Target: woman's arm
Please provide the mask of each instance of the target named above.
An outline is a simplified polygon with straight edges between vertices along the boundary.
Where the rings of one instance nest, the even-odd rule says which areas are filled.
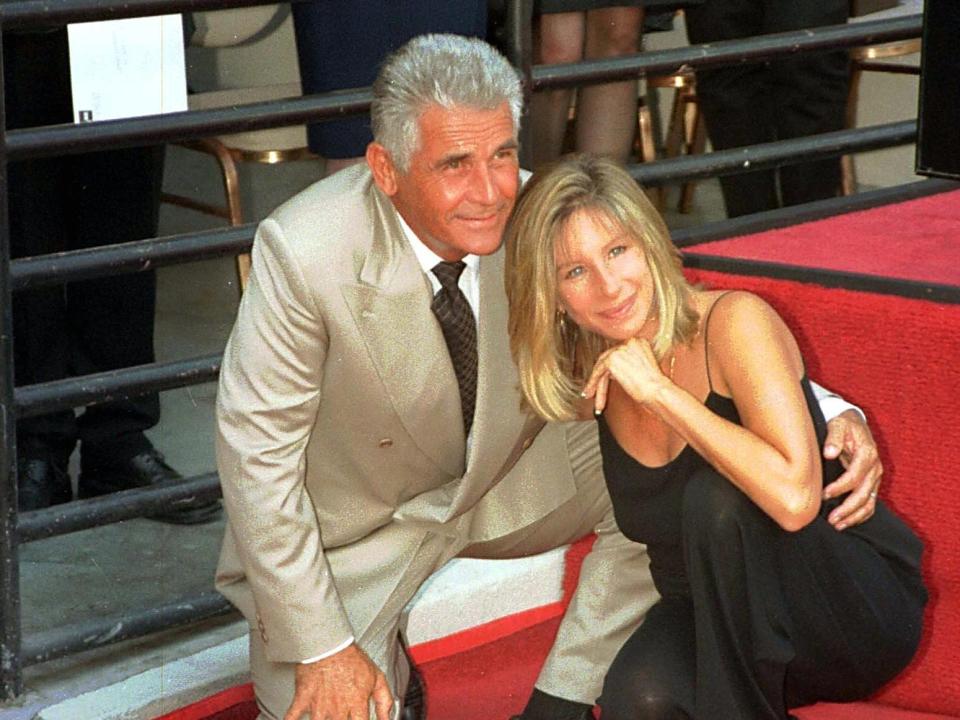
[[[648,343],[636,339],[610,350],[599,360],[586,392],[591,395],[601,375],[608,373],[636,401],[642,403],[672,427],[689,444],[787,531],[799,530],[815,518],[820,508],[822,476],[817,441],[800,383],[803,372],[802,360],[793,336],[773,309],[755,295],[741,292],[728,295],[713,313],[709,337],[712,381],[715,391],[733,398],[744,426],[727,421],[662,374]]]

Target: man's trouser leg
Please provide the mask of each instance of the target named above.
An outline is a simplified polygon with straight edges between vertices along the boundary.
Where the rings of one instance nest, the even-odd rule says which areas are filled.
[[[600,692],[606,669],[625,640],[641,622],[648,608],[659,599],[651,579],[645,546],[628,540],[617,529],[602,473],[595,422],[568,424],[567,439],[577,491],[573,498],[542,519],[525,528],[502,537],[468,546],[460,555],[466,557],[491,558],[523,557],[546,551],[577,540],[592,532],[597,532],[597,540],[582,564],[578,586],[560,627],[556,640],[536,683],[537,689],[559,698],[592,705]]]

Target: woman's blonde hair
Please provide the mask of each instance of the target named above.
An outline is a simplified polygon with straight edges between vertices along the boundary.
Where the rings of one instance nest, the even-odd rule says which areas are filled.
[[[571,217],[581,210],[595,212],[615,230],[621,230],[642,249],[653,279],[655,308],[659,323],[652,345],[657,358],[662,358],[674,343],[687,341],[696,333],[697,313],[686,303],[690,287],[682,272],[680,256],[659,213],[627,171],[612,160],[581,154],[568,156],[534,174],[523,189],[505,233],[506,268],[505,282],[509,305],[509,330],[512,356],[518,368],[525,401],[534,412],[548,420],[566,420],[576,418],[581,389],[601,352],[611,345],[605,338],[577,327],[558,305],[557,273],[554,247]]]

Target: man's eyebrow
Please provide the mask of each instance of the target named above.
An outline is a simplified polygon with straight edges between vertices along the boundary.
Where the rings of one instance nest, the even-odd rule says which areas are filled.
[[[440,168],[452,162],[467,160],[474,153],[468,152],[453,152],[440,158],[433,167]],[[517,139],[511,139],[498,146],[494,154],[507,150],[516,150],[520,147]]]

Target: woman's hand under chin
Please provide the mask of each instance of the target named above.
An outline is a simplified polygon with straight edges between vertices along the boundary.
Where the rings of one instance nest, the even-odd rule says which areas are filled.
[[[651,404],[660,390],[673,381],[662,371],[649,341],[645,339],[632,338],[619,345],[609,349],[599,356],[582,394],[586,398],[594,397],[594,414],[600,414],[606,406],[610,378],[614,379],[632,399],[638,403],[646,405]]]

